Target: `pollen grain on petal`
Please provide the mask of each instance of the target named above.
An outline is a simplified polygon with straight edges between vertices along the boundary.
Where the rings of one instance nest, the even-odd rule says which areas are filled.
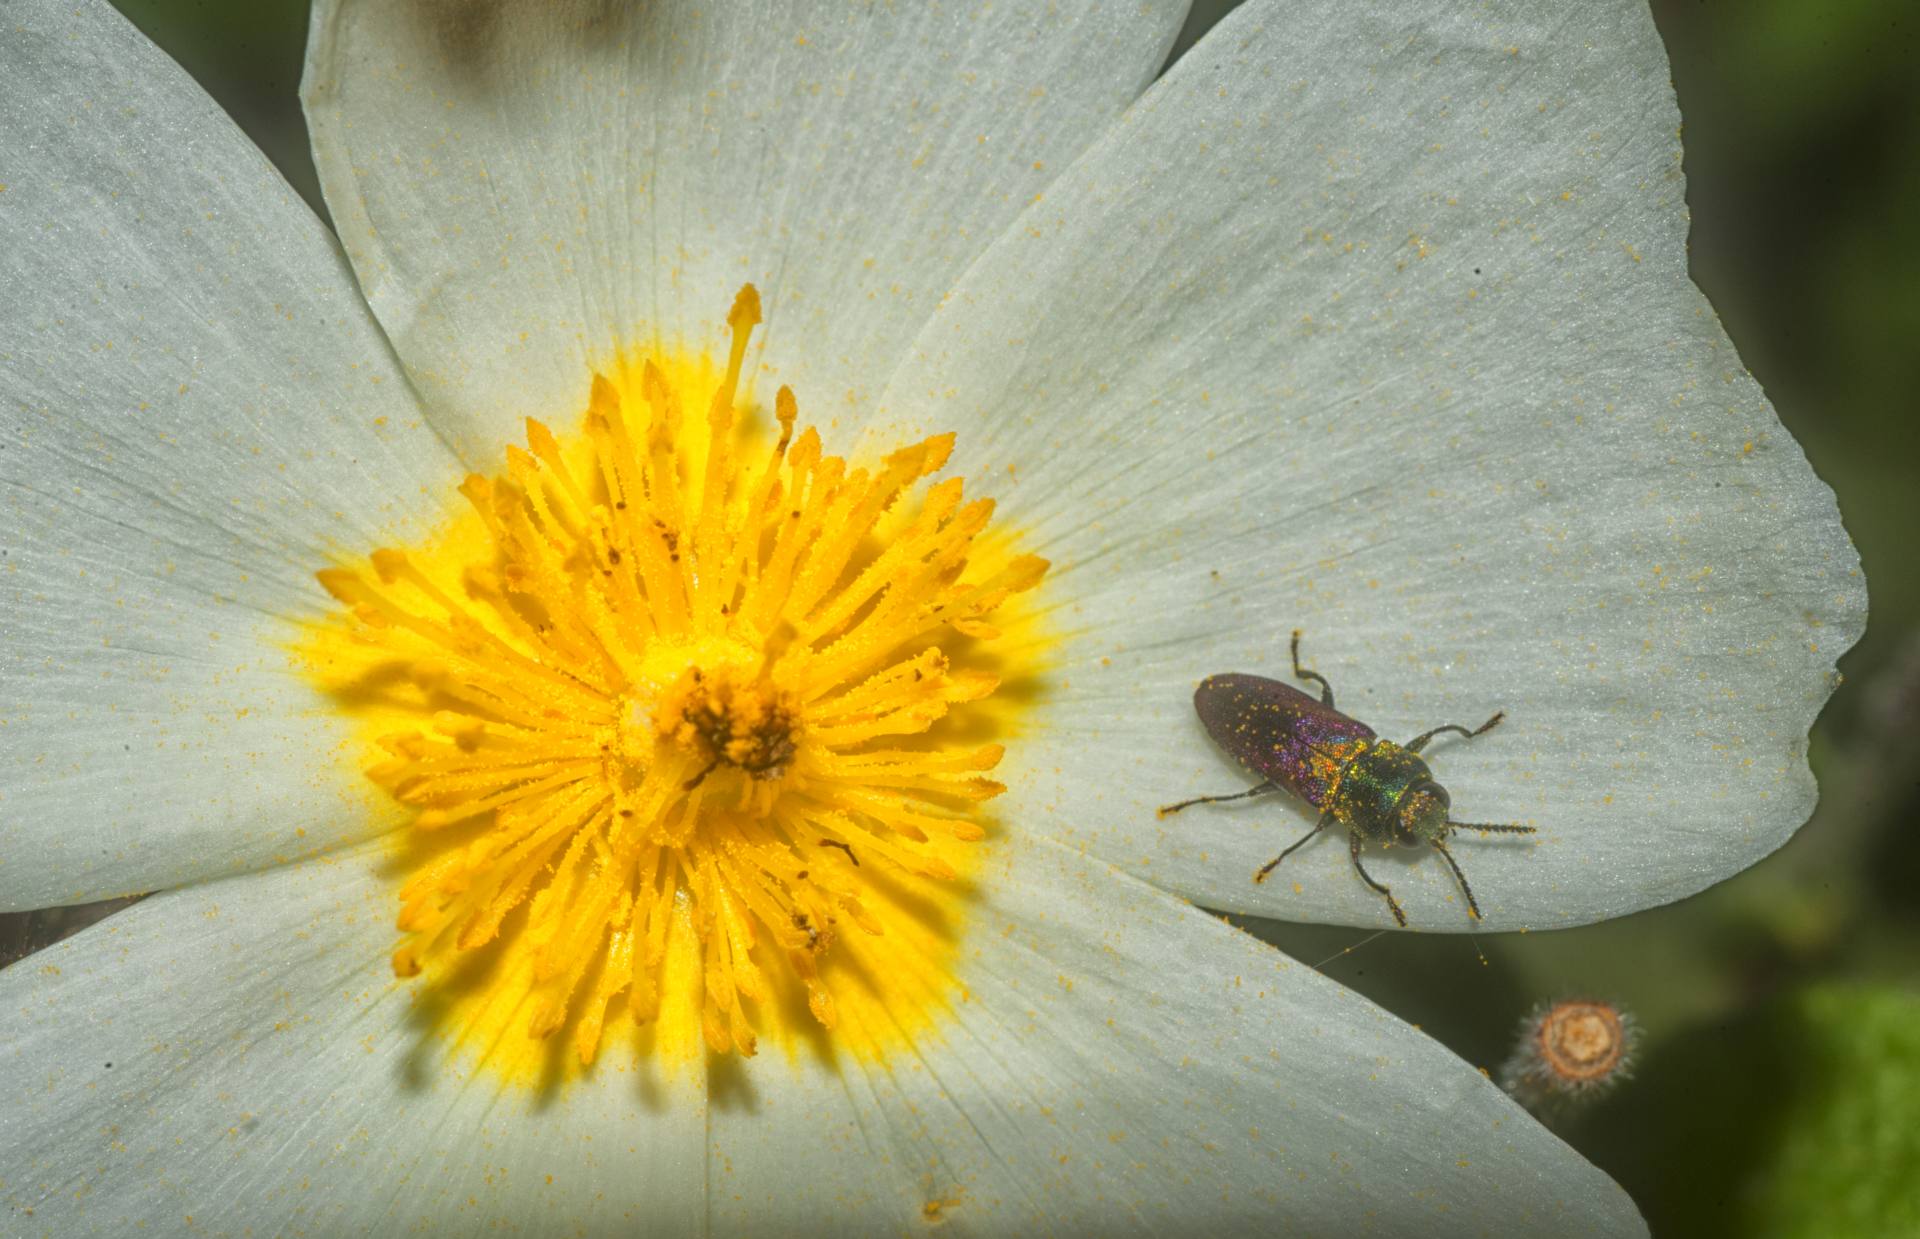
[[[766,1032],[877,1053],[925,1023],[944,1001],[987,801],[1005,789],[992,778],[1019,706],[989,699],[1009,675],[1031,680],[1044,643],[1028,598],[1047,568],[991,523],[992,501],[966,499],[961,479],[932,480],[953,449],[950,434],[907,445],[864,468],[827,454],[786,387],[776,393],[772,426],[740,394],[748,335],[760,320],[759,296],[747,285],[728,314],[732,343],[721,365],[699,356],[624,357],[591,377],[579,435],[563,436],[533,416],[496,476],[470,475],[458,489],[469,510],[426,548],[377,548],[363,561],[316,574],[341,609],[302,641],[304,661],[371,738],[367,775],[413,813],[402,842],[394,975],[423,978],[422,1008],[509,1075],[550,1073],[558,1056],[590,1065],[616,1035],[657,1056],[753,1052]]]

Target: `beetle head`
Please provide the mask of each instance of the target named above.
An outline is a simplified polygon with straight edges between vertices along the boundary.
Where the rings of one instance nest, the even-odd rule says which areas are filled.
[[[1395,824],[1397,841],[1409,845],[1434,842],[1447,833],[1450,798],[1444,788],[1430,781],[1414,785],[1399,802]]]

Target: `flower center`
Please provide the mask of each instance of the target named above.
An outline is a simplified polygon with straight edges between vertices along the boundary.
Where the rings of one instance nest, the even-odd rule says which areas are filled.
[[[985,700],[1036,643],[998,627],[1032,622],[1015,599],[1039,583],[1047,563],[986,535],[993,502],[964,500],[959,478],[921,485],[947,461],[953,437],[931,437],[863,470],[826,455],[785,387],[774,402],[777,429],[758,437],[735,393],[759,298],[746,286],[729,316],[733,342],[723,370],[702,358],[654,357],[594,374],[582,435],[568,444],[529,418],[526,449],[508,447],[505,474],[460,486],[473,512],[422,551],[375,550],[367,564],[317,574],[351,616],[308,642],[309,661],[344,706],[366,718],[383,756],[367,773],[413,812],[393,971],[445,982],[438,1006],[497,1064],[527,1061],[525,1043],[567,1043],[580,1064],[591,1064],[616,1022],[671,1043],[683,1023],[713,1052],[754,1053],[758,1035],[796,1012],[858,1049],[937,1005],[959,915],[955,878],[966,869],[1003,746],[983,741],[1008,720]]]
[[[1602,1080],[1612,1073],[1623,1057],[1627,1038],[1621,1018],[1613,1008],[1599,1003],[1567,1002],[1558,1004],[1542,1019],[1538,1036],[1540,1055],[1547,1067],[1561,1079],[1568,1082],[1590,1082]]]

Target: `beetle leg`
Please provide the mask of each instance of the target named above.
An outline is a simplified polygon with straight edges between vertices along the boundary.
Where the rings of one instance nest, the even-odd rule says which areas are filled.
[[[1299,680],[1319,683],[1322,689],[1322,704],[1330,709],[1334,708],[1333,690],[1328,680],[1316,672],[1303,669],[1300,663],[1298,650],[1303,630],[1295,629],[1291,635],[1291,651],[1294,673]]]
[[[1269,780],[1248,790],[1235,794],[1215,796],[1203,796],[1160,807],[1157,811],[1157,817],[1165,817],[1193,805],[1236,800],[1253,796],[1269,791],[1276,790],[1276,785]]]
[[[1405,746],[1409,752],[1419,753],[1432,738],[1444,732],[1453,732],[1470,739],[1491,730],[1504,719],[1504,710],[1497,713],[1479,727],[1471,730],[1461,725],[1443,725],[1427,731]]]
[[[1257,884],[1263,883],[1272,871],[1287,857],[1314,837],[1334,820],[1330,810],[1322,815],[1315,827],[1255,873],[1253,881]]]
[[[1408,923],[1405,914],[1393,896],[1389,888],[1372,879],[1362,866],[1360,859],[1361,842],[1358,833],[1351,833],[1349,837],[1352,863],[1356,871],[1366,884],[1383,896],[1400,927],[1405,928]]]
[[[1471,917],[1475,920],[1483,919],[1470,887],[1462,871],[1441,839],[1435,838],[1432,842],[1433,846],[1444,858],[1452,870],[1468,903]]]

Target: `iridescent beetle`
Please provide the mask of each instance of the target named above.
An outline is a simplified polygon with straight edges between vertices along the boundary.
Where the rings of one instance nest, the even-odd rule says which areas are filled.
[[[1255,675],[1232,673],[1211,676],[1202,681],[1193,696],[1196,710],[1209,735],[1236,760],[1265,778],[1257,787],[1230,795],[1198,797],[1160,808],[1161,817],[1197,804],[1237,800],[1284,788],[1322,812],[1315,827],[1255,873],[1254,882],[1263,882],[1280,862],[1334,823],[1348,828],[1351,860],[1362,881],[1385,898],[1400,927],[1409,922],[1388,887],[1372,879],[1360,862],[1363,840],[1384,846],[1429,844],[1445,858],[1464,893],[1473,919],[1482,917],[1470,887],[1443,840],[1456,829],[1516,834],[1534,833],[1535,827],[1449,821],[1450,798],[1418,753],[1436,736],[1449,731],[1470,739],[1493,729],[1505,716],[1500,711],[1476,729],[1447,724],[1428,731],[1404,746],[1379,738],[1370,727],[1336,710],[1330,682],[1300,665],[1300,630],[1295,630],[1290,644],[1295,678],[1321,685],[1320,702],[1287,684]]]

